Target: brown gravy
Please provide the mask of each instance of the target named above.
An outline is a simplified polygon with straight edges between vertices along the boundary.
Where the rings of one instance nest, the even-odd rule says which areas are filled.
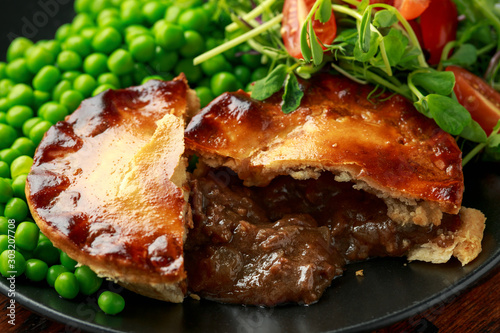
[[[459,227],[460,219],[453,215],[446,215],[441,226],[435,227],[402,226],[387,218],[385,202],[366,192],[353,189],[352,184],[335,182],[333,174],[325,173],[317,180],[296,180],[286,176],[277,177],[266,187],[245,187],[231,170],[223,168],[209,171],[206,175],[192,181],[192,204],[194,228],[190,230],[185,247],[185,261],[190,291],[202,297],[223,302],[270,306],[291,302],[302,304],[316,303],[335,276],[340,276],[346,263],[376,256],[404,256],[412,246],[433,240],[446,247],[446,235]]]

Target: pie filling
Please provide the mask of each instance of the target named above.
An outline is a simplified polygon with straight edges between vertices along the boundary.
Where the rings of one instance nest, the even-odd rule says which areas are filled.
[[[193,228],[189,232],[185,246],[185,261],[190,291],[204,298],[222,302],[272,306],[283,303],[310,304],[316,302],[335,277],[341,275],[347,263],[377,256],[404,256],[412,247],[431,242],[447,248],[453,241],[453,234],[461,225],[459,216],[445,214],[440,226],[399,225],[387,217],[387,208],[384,201],[369,193],[351,188],[353,184],[336,182],[333,174],[324,173],[316,180],[296,180],[288,176],[276,177],[267,187],[246,187],[233,171],[226,168],[210,170],[192,181],[191,205],[193,212]]]

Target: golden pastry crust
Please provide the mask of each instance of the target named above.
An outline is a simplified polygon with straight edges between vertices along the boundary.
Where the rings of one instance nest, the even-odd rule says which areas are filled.
[[[183,251],[186,224],[191,224],[188,203],[186,167],[183,138],[184,126],[183,117],[194,114],[197,102],[182,76],[170,82],[152,81],[143,86],[108,92],[87,100],[71,115],[51,128],[46,134],[35,154],[33,166],[27,180],[26,195],[32,214],[40,229],[55,245],[81,264],[87,265],[101,276],[109,278],[143,295],[173,302],[182,302],[186,291]]]
[[[485,226],[485,216],[479,210],[462,207],[460,213],[460,218],[462,222],[461,226],[452,236],[452,242],[446,247],[439,246],[435,241],[420,245],[410,250],[408,257],[409,260],[417,260],[435,263],[446,263],[452,256],[457,258],[464,266],[477,257],[482,250],[481,243]]]
[[[337,173],[339,181],[354,181],[360,189],[368,190],[385,200],[391,208],[389,216],[400,223],[413,223],[421,225],[439,224],[442,212],[456,214],[460,209],[463,191],[463,178],[461,164],[461,152],[453,138],[437,127],[433,121],[418,113],[410,102],[397,95],[382,102],[370,102],[367,97],[374,87],[360,85],[342,77],[323,74],[316,76],[307,82],[302,82],[305,94],[300,107],[291,114],[283,114],[280,105],[280,96],[276,95],[263,102],[254,100],[245,92],[226,93],[216,99],[191,120],[187,128],[185,136],[187,149],[203,157],[205,163],[212,167],[224,165],[235,170],[248,186],[252,185],[263,186],[278,175],[290,175],[297,179],[317,178],[322,171]]]

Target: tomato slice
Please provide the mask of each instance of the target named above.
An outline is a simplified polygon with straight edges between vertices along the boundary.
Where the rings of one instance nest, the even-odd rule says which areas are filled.
[[[420,16],[427,8],[432,0],[370,0],[370,4],[378,3],[382,3],[387,4],[393,6],[398,9],[402,16],[407,20],[412,20]]]
[[[316,0],[285,0],[283,10],[283,16],[281,33],[285,47],[289,54],[294,57],[299,59],[303,58],[300,45],[300,39],[301,27],[314,4]],[[336,35],[336,22],[332,9],[332,15],[329,21],[323,24],[318,20],[313,20],[313,28],[318,38],[323,44],[328,45],[332,43]]]
[[[430,54],[428,61],[431,64],[437,64],[439,63],[444,46],[449,42],[455,40],[458,21],[458,14],[455,4],[450,0],[432,0],[428,8],[424,11],[420,17],[420,23],[423,37],[424,47]]]
[[[478,122],[488,135],[490,134],[500,118],[500,93],[495,90],[479,77],[462,68],[455,66],[449,66],[445,69],[454,73],[456,81],[454,91],[460,104],[462,104],[470,113],[473,119]]]

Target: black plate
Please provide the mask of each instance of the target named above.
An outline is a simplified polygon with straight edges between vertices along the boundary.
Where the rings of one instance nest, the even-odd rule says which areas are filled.
[[[471,165],[466,171],[466,188],[464,205],[482,210],[488,218],[483,244],[483,251],[476,260],[463,268],[457,260],[440,265],[417,262],[409,263],[404,259],[394,258],[377,259],[350,265],[343,276],[335,280],[318,303],[307,307],[299,306],[283,306],[275,308],[265,308],[224,305],[211,302],[188,299],[182,304],[171,304],[142,297],[124,290],[118,290],[126,297],[126,309],[118,316],[106,316],[99,310],[93,297],[82,297],[71,301],[60,298],[54,290],[43,285],[35,285],[20,277],[15,282],[16,301],[37,313],[67,324],[69,328],[79,328],[87,331],[114,332],[214,332],[344,332],[370,330],[385,326],[419,313],[434,305],[446,304],[456,297],[466,288],[472,285],[500,262],[500,164]],[[71,20],[73,14],[71,2],[67,0],[40,1],[53,4],[53,11],[43,7],[36,1],[3,0],[0,9],[1,55],[4,55],[10,37],[22,34],[34,25],[32,40],[52,38],[57,27]],[[7,294],[9,288],[6,279],[0,279],[0,292]],[[355,277],[355,271],[364,269],[364,277]],[[111,284],[109,288],[120,288]],[[44,22],[44,17],[49,17],[48,21]]]
[[[16,301],[37,313],[78,328],[90,331],[121,332],[163,332],[167,327],[170,332],[339,332],[370,330],[385,326],[419,313],[434,305],[447,304],[498,264],[500,259],[500,164],[478,164],[466,169],[466,188],[464,205],[482,210],[488,218],[483,243],[483,251],[476,260],[464,267],[456,260],[440,265],[418,262],[409,263],[401,258],[391,258],[375,259],[350,265],[343,276],[336,279],[318,303],[310,306],[284,306],[273,308],[264,308],[217,304],[213,302],[188,299],[182,304],[172,304],[153,300],[119,289],[126,298],[126,308],[119,316],[107,316],[98,310],[94,298],[81,298],[72,301],[61,299],[52,288],[33,285],[21,278],[16,281]],[[0,291],[6,295],[8,288],[6,280],[1,278]],[[364,269],[364,277],[355,277],[355,271]]]

